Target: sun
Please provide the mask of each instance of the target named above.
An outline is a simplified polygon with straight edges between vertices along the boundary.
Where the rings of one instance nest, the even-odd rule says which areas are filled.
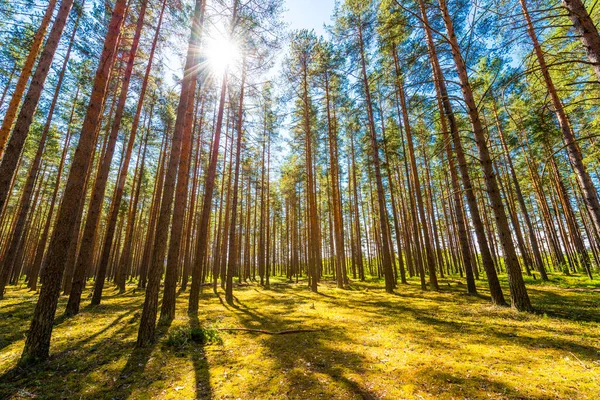
[[[211,70],[216,73],[221,73],[233,65],[240,58],[240,50],[235,42],[224,36],[217,36],[209,40],[206,45],[206,59]]]

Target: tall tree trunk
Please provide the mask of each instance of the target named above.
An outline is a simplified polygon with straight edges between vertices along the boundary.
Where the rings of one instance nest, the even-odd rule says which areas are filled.
[[[192,273],[192,281],[188,306],[188,312],[194,319],[197,315],[198,309],[202,263],[207,254],[209,222],[215,183],[216,170],[219,151],[219,146],[224,114],[225,101],[227,90],[228,74],[227,67],[223,73],[219,101],[213,144],[212,145],[209,164],[206,174],[200,224],[198,234],[198,241],[196,249],[196,261]],[[230,37],[233,36],[238,10],[239,0],[234,1],[231,23]]]
[[[362,239],[360,223],[358,188],[357,169],[355,157],[354,137],[351,133],[350,137],[351,145],[351,156],[352,164],[351,169],[352,189],[354,201],[353,202],[354,223],[356,254],[357,267],[360,281],[365,281],[363,258]]]
[[[509,224],[499,190],[484,132],[468,76],[465,62],[462,56],[451,18],[445,0],[438,0],[450,42],[451,49],[456,66],[466,106],[479,152],[479,159],[483,172],[488,193],[492,206],[505,257],[505,263],[507,271],[512,303],[512,306],[521,311],[532,311],[531,305],[523,279],[511,234]]]
[[[582,153],[580,147],[577,142],[575,135],[561,100],[559,97],[550,74],[543,51],[540,44],[528,11],[526,0],[520,0],[529,35],[532,41],[537,60],[553,106],[563,137],[563,141],[568,153],[570,162],[573,168],[587,207],[594,225],[599,232],[600,230],[600,204],[597,191],[584,163]],[[599,63],[594,66],[600,68]]]
[[[98,269],[99,272],[97,277],[92,300],[92,304],[99,304],[101,299],[103,280],[102,276],[105,272],[107,267],[109,255],[113,244],[114,234],[127,177],[131,155],[136,140],[139,123],[147,89],[149,77],[152,66],[155,51],[162,23],[166,1],[163,1],[156,30],[155,32],[137,105],[136,112],[133,119],[131,131],[116,185],[114,197],[109,216],[104,241],[101,247],[101,257]],[[129,62],[133,65],[142,28],[144,23],[147,1],[144,0],[141,5],[138,18],[138,22],[130,53],[130,58]],[[120,291],[124,291],[125,281],[125,277],[120,275],[116,280],[119,285]],[[149,124],[151,124],[153,103],[151,106]],[[125,274],[127,270],[125,265],[121,265]],[[126,74],[130,71],[128,63]],[[125,246],[130,246],[126,241]],[[146,136],[146,142],[148,137],[148,132]],[[131,232],[128,224],[129,234]]]
[[[46,32],[51,20],[57,1],[58,0],[49,0],[46,10],[38,28],[33,38],[31,46],[27,57],[22,68],[2,123],[0,130],[0,160],[2,157],[14,122],[17,115],[18,109],[36,60],[43,42]],[[3,208],[0,205],[0,210]]]
[[[84,282],[85,270],[94,265],[94,253],[96,243],[99,236],[98,227],[103,205],[108,177],[125,108],[131,76],[143,25],[145,11],[147,2],[142,1],[135,32],[124,73],[120,92],[116,107],[104,156],[100,161],[101,165],[95,180],[87,213],[86,221],[81,242],[81,248],[75,269],[74,280],[65,313],[69,315],[78,314]],[[100,265],[97,271],[92,300],[92,304],[99,304],[106,271],[106,266]],[[98,250],[101,257],[106,259],[105,251],[101,246]],[[110,248],[106,250],[110,255]]]
[[[87,111],[83,123],[78,145],[73,158],[70,171],[57,217],[56,228],[52,236],[49,248],[44,276],[44,283],[37,302],[21,359],[22,364],[37,360],[44,360],[48,358],[51,334],[59,295],[66,257],[77,217],[77,213],[84,191],[85,177],[90,166],[94,149],[96,128],[99,122],[102,106],[108,85],[110,72],[116,52],[127,1],[123,0],[117,0],[115,4],[107,32]]]
[[[145,167],[149,136],[151,131],[150,126],[152,118],[152,108],[150,109],[150,115],[143,144],[140,144],[141,150],[141,163],[138,159],[132,182],[132,196],[130,202],[129,213],[127,219],[127,226],[125,234],[124,245],[118,264],[115,281],[120,293],[124,293],[128,273],[132,270],[132,266],[134,258],[135,244],[135,233],[138,226],[142,219],[137,220],[138,212],[138,206],[140,201],[142,185],[145,172]]]
[[[325,74],[325,85],[327,112],[330,162],[331,166],[331,182],[332,192],[333,222],[336,264],[336,280],[338,288],[343,288],[345,283],[344,280],[344,269],[346,268],[343,227],[343,220],[341,206],[341,195],[339,185],[339,168],[337,146],[337,122],[335,119],[335,109],[332,116],[332,104],[329,83],[329,76],[327,71]]]
[[[246,71],[245,61],[242,67],[242,73],[239,106],[237,117],[237,135],[235,144],[236,148],[234,179],[233,184],[233,193],[232,197],[230,230],[229,235],[229,252],[226,276],[225,295],[228,304],[233,304],[233,275],[237,265],[237,253],[236,226],[238,195],[239,185],[240,165],[242,146],[243,122],[243,104],[245,91]]]
[[[310,111],[311,104],[309,99],[308,66],[305,58],[302,68],[302,91],[303,113],[304,141],[306,177],[307,219],[308,237],[308,271],[310,278],[310,287],[312,292],[317,293],[319,276],[318,273],[318,264],[319,240],[318,233],[319,229],[318,222],[314,172],[313,165],[313,133],[311,124]],[[265,194],[268,198],[269,193]]]
[[[183,127],[182,144],[179,163],[171,231],[171,235],[168,252],[163,299],[160,318],[164,321],[171,321],[175,316],[176,294],[176,289],[179,266],[182,260],[181,253],[184,224],[185,211],[187,203],[191,153],[190,153],[192,137],[191,136],[195,101],[196,85],[196,79],[192,78]],[[196,43],[200,44],[200,32]]]
[[[2,299],[7,277],[16,257],[17,245],[21,239],[25,218],[30,208],[33,191],[33,185],[38,173],[53,117],[66,72],[67,67],[78,26],[81,13],[77,17],[70,39],[68,48],[63,63],[52,101],[48,110],[46,120],[34,159],[31,164],[27,179],[25,184],[15,227],[9,247],[0,266],[0,299]],[[79,91],[78,86],[75,99],[77,99]],[[37,272],[34,277],[37,281]],[[56,180],[58,185],[59,179]]]
[[[360,56],[362,79],[365,92],[365,98],[369,123],[370,139],[372,148],[373,166],[374,166],[379,210],[379,220],[381,229],[382,249],[382,259],[386,291],[392,294],[395,286],[391,256],[391,251],[389,247],[389,226],[385,195],[381,173],[380,163],[379,148],[377,141],[377,133],[376,133],[371,96],[367,72],[364,44],[362,33],[361,21],[359,21],[358,36],[358,44],[360,48]],[[434,273],[431,277],[431,283],[437,290],[437,281]]]
[[[74,113],[79,94],[79,88],[78,86],[73,102],[69,119],[69,121],[60,162],[56,174],[56,181],[48,212],[46,218],[45,225],[37,247],[36,254],[31,270],[29,278],[29,286],[30,290],[35,291],[37,288],[37,282],[39,273],[43,264],[43,261],[46,250],[46,246],[57,200],[63,171],[72,136],[71,132]]]
[[[468,169],[466,157],[460,139],[460,133],[456,119],[447,89],[444,77],[439,61],[436,48],[433,41],[433,37],[426,12],[424,1],[420,0],[419,3],[422,16],[429,49],[430,58],[434,72],[434,78],[437,89],[441,97],[444,113],[449,125],[449,130],[457,159],[461,178],[471,218],[475,231],[483,266],[486,272],[492,303],[499,305],[506,305],[506,303],[494,265],[489,244],[486,237],[481,215]],[[476,261],[473,266],[474,272],[477,272],[477,265]],[[472,255],[477,255],[473,251]]]
[[[406,134],[406,140],[414,193],[417,201],[416,203],[418,216],[414,217],[420,219],[421,226],[420,230],[422,234],[425,247],[425,253],[428,269],[430,276],[430,284],[432,289],[437,290],[439,289],[437,281],[436,270],[435,271],[436,261],[433,252],[430,234],[428,226],[427,216],[425,212],[424,203],[422,194],[418,168],[417,167],[414,147],[412,130],[408,114],[408,109],[405,91],[403,85],[402,78],[398,74],[397,79],[397,85],[402,111],[404,130]]]
[[[165,254],[171,216],[171,210],[174,198],[178,167],[180,160],[186,118],[189,102],[194,99],[197,76],[196,63],[198,59],[198,46],[201,33],[203,16],[206,2],[202,0],[196,0],[195,9],[185,68],[184,75],[173,136],[171,151],[166,172],[161,205],[157,223],[157,230],[155,235],[151,262],[148,273],[148,284],[137,339],[137,347],[149,346],[154,340],[160,283],[164,267]]]
[[[598,80],[600,81],[600,35],[593,20],[586,9],[583,0],[562,0],[563,6],[567,9],[569,17],[580,40],[586,51],[588,58],[592,64],[593,68]]]
[[[536,268],[545,282],[548,278],[541,255],[540,246],[534,231],[530,216],[526,206],[525,200],[521,188],[506,141],[506,138],[494,103],[494,113],[501,143],[511,176],[517,197],[526,226],[529,234],[535,261]]]
[[[57,48],[59,43],[73,4],[73,0],[62,0],[55,20],[50,32],[34,74],[17,119],[13,133],[8,141],[4,155],[0,163],[0,210],[2,210],[7,200],[9,193],[8,189],[16,172],[19,160],[36,110]],[[8,113],[3,123],[3,130],[6,123],[6,129],[10,130],[13,121],[8,121]],[[0,157],[4,147],[2,140],[2,130],[0,130]],[[18,94],[16,89],[13,99]]]

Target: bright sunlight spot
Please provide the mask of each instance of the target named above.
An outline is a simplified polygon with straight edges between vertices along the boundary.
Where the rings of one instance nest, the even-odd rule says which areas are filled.
[[[219,73],[224,71],[238,60],[240,56],[240,51],[236,43],[223,36],[217,36],[219,37],[210,38],[206,48],[206,53],[207,61],[212,71],[216,73]]]

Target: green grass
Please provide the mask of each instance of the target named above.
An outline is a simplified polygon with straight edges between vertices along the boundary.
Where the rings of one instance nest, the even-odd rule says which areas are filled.
[[[199,321],[201,328],[191,328],[186,312],[187,292],[178,296],[177,317],[170,326],[160,326],[156,345],[148,349],[134,350],[144,293],[130,288],[124,296],[109,288],[101,306],[91,308],[85,298],[81,314],[71,319],[59,318],[54,329],[50,360],[26,370],[15,369],[37,296],[23,288],[9,287],[5,300],[0,303],[0,398],[165,399],[173,398],[258,399],[514,399],[597,399],[600,392],[600,283],[581,277],[552,276],[552,282],[528,281],[530,295],[538,313],[528,314],[490,306],[483,281],[478,282],[482,296],[466,296],[465,287],[454,280],[442,280],[441,292],[421,292],[417,281],[399,287],[394,295],[384,293],[382,282],[353,283],[348,290],[336,289],[332,281],[320,284],[320,294],[312,294],[305,286],[275,281],[268,290],[254,285],[235,288],[236,305],[230,306],[206,289],[201,298]],[[316,332],[282,335],[218,331],[214,328],[257,328],[275,331],[290,329],[323,329]],[[58,310],[62,312],[66,299],[62,297]]]

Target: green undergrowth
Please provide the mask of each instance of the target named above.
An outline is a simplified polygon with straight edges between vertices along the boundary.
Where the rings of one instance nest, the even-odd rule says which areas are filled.
[[[135,343],[144,293],[130,286],[124,295],[108,288],[101,306],[91,307],[84,297],[80,314],[70,319],[60,317],[67,298],[60,298],[49,361],[22,370],[16,368],[37,296],[22,286],[10,286],[0,306],[0,398],[134,399],[288,399],[597,399],[600,391],[600,281],[578,276],[552,276],[549,282],[526,278],[535,312],[530,314],[490,305],[484,281],[478,281],[479,296],[468,296],[458,278],[440,279],[440,292],[421,291],[417,279],[397,288],[395,294],[386,294],[381,281],[353,282],[348,289],[337,289],[332,281],[321,282],[318,295],[310,292],[303,281],[297,284],[274,279],[268,290],[254,284],[234,288],[234,305],[226,304],[223,293],[216,295],[208,288],[201,294],[199,318],[191,322],[187,314],[187,292],[179,293],[175,321],[158,326],[156,346],[136,350]],[[274,332],[296,329],[316,331],[281,335],[221,330],[225,328],[259,329]]]
[[[209,344],[223,344],[223,340],[218,329],[207,327],[178,327],[169,331],[167,338],[165,341],[166,346],[181,348],[185,347],[191,343],[197,343],[202,345]]]

